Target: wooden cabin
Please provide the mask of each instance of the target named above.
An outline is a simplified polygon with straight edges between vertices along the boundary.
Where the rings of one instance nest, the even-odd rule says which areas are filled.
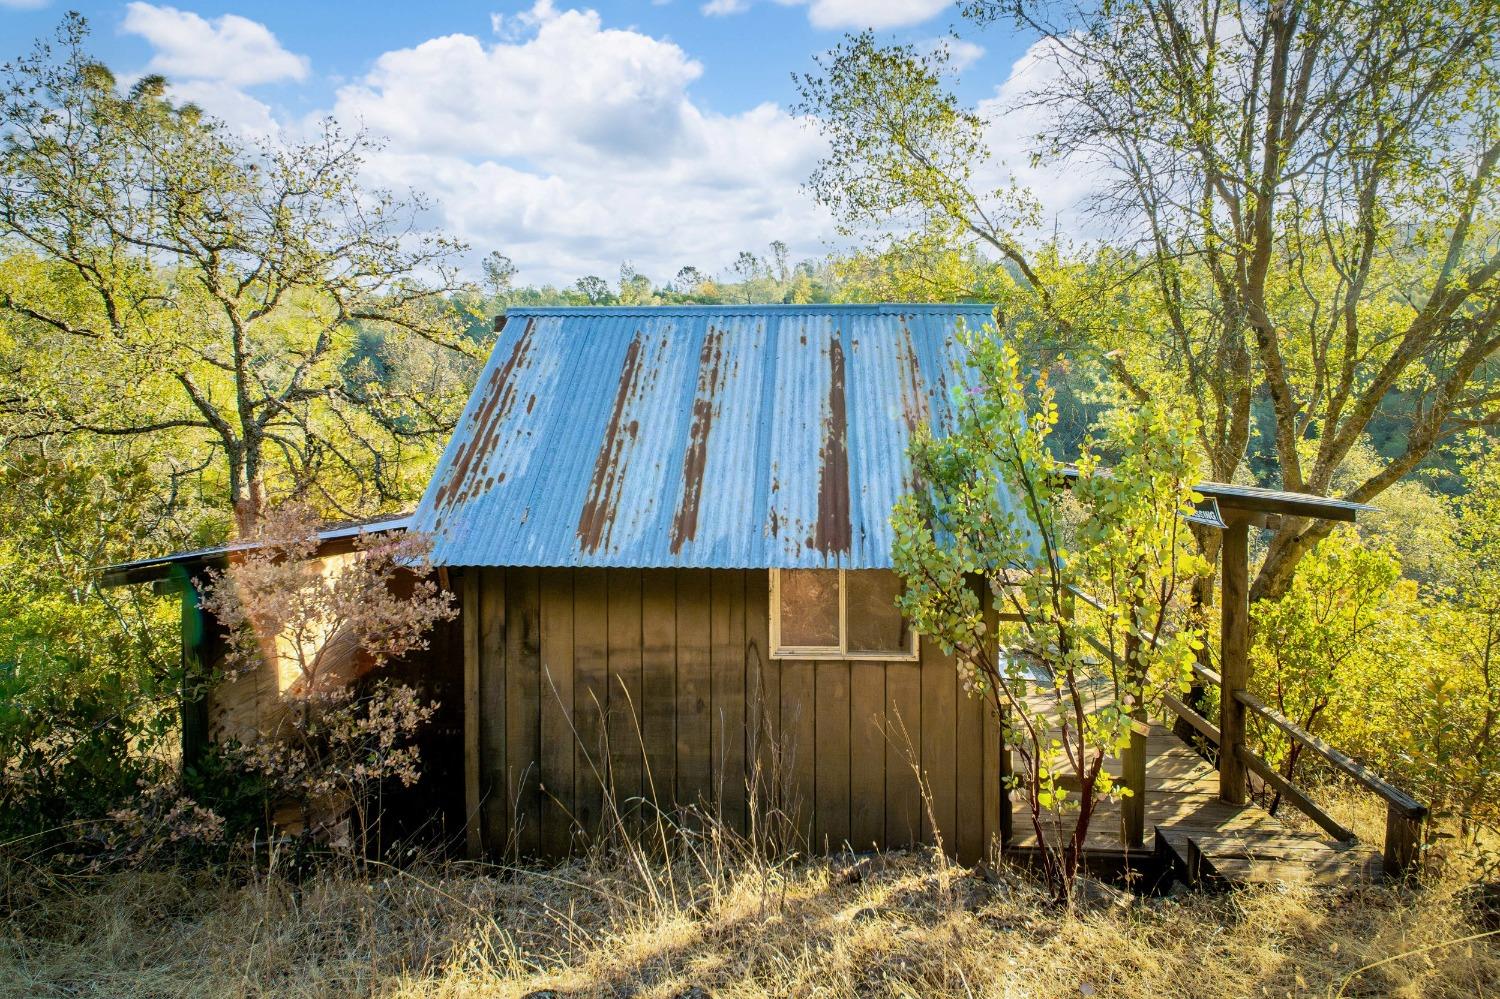
[[[815,849],[880,849],[939,842],[968,862],[1003,844],[1027,848],[1011,831],[1000,732],[982,700],[966,696],[952,659],[906,627],[893,607],[891,508],[913,486],[906,445],[919,424],[942,433],[969,378],[957,331],[990,321],[989,308],[970,304],[512,309],[422,500],[410,518],[382,527],[430,533],[435,563],[461,600],[461,617],[437,634],[430,652],[392,667],[445,705],[426,750],[430,797],[475,855],[562,856],[581,847],[618,813],[628,822],[683,806],[711,811],[741,831],[775,807]],[[1224,714],[1212,721],[1179,704],[1189,730],[1224,746],[1218,770],[1159,725],[1138,751],[1168,761],[1172,792],[1155,794],[1145,759],[1127,760],[1123,779],[1141,786],[1131,813],[1101,822],[1099,852],[1177,849],[1185,878],[1204,877],[1247,825],[1245,736],[1246,531],[1275,515],[1353,518],[1359,507],[1332,500],[1207,483],[1206,519],[1225,532]],[[259,678],[253,697],[219,691],[185,712],[184,731],[218,738],[278,695],[275,678]],[[225,558],[224,549],[114,568],[116,581],[159,579]],[[185,656],[211,663],[213,638],[185,598]],[[1406,798],[1395,838],[1396,866],[1410,863],[1411,830],[1421,807]],[[1323,823],[1329,850],[1342,851],[1347,829]],[[333,531],[330,555],[349,538]]]
[[[999,740],[987,737],[984,705],[964,697],[953,662],[906,630],[892,604],[890,509],[909,484],[906,441],[918,423],[948,421],[954,384],[965,376],[957,327],[990,321],[984,306],[714,307],[513,311],[506,319],[489,363],[411,524],[433,536],[435,561],[463,575],[468,843],[477,852],[512,846],[522,853],[564,853],[598,827],[607,797],[626,811],[686,805],[712,810],[734,828],[748,829],[752,785],[794,815],[804,837],[821,848],[894,846],[941,839],[974,858],[1000,830]],[[918,772],[929,780],[935,830],[921,807]]]

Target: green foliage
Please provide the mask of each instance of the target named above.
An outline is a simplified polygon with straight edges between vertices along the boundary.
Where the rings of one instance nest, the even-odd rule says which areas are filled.
[[[1086,440],[1071,493],[1047,441],[1058,417],[1051,390],[1041,377],[1030,402],[1017,353],[988,330],[967,335],[976,386],[957,396],[958,422],[952,433],[938,440],[919,430],[910,449],[918,486],[895,509],[893,562],[906,585],[899,605],[915,627],[955,654],[967,690],[989,700],[1020,763],[1012,781],[1023,792],[1039,842],[1048,844],[1046,871],[1055,889],[1065,894],[1072,882],[1094,809],[1100,799],[1124,794],[1104,765],[1142,736],[1148,712],[1163,691],[1185,690],[1199,640],[1186,602],[1186,585],[1206,567],[1193,553],[1182,515],[1193,508],[1192,424],[1162,405],[1117,412],[1097,442]],[[1020,620],[1001,624],[987,605]],[[1115,456],[1106,469],[1100,454]]]
[[[0,523],[7,525],[0,543],[0,837],[38,833],[102,814],[103,808],[132,796],[151,755],[161,750],[175,732],[176,687],[180,679],[175,601],[153,598],[148,591],[100,591],[96,568],[131,554],[153,528],[165,533],[152,464],[120,448],[106,448],[83,453],[15,448],[0,465]]]
[[[1359,710],[1362,692],[1350,679],[1370,675],[1380,663],[1387,662],[1400,639],[1399,628],[1392,627],[1405,607],[1395,591],[1400,566],[1390,552],[1365,549],[1351,530],[1330,535],[1305,559],[1289,591],[1280,600],[1259,602],[1252,608],[1255,642],[1251,660],[1255,691],[1308,731],[1320,729],[1325,716],[1338,716]],[[1277,727],[1262,723],[1256,728],[1267,760],[1291,779],[1303,747],[1287,739]]]
[[[867,285],[847,271],[839,259],[823,262],[807,259],[791,265],[786,244],[774,240],[766,257],[744,249],[719,278],[693,264],[682,267],[670,281],[657,283],[629,262],[621,263],[618,285],[613,286],[602,276],[588,274],[563,287],[514,284],[515,269],[509,258],[495,251],[485,258],[486,297],[465,299],[464,306],[474,318],[473,332],[485,330],[490,317],[513,307],[634,305],[799,304],[868,300]],[[893,299],[888,293],[881,300]]]
[[[421,206],[359,184],[371,140],[325,125],[307,140],[251,145],[194,106],[172,104],[161,78],[146,77],[127,91],[85,51],[86,24],[69,14],[52,43],[5,65],[0,84],[0,532],[0,838],[29,835],[37,845],[86,822],[93,849],[147,855],[167,836],[240,829],[255,788],[235,787],[211,758],[185,774],[176,766],[181,649],[178,603],[141,587],[101,589],[98,570],[112,563],[215,543],[252,524],[267,496],[301,495],[326,515],[411,503],[423,485],[464,398],[481,344],[460,337],[469,290],[452,273],[453,240],[408,229]]]
[[[326,122],[307,140],[251,145],[192,105],[174,106],[149,79],[122,96],[112,75],[85,52],[85,22],[70,15],[51,44],[6,65],[0,98],[0,308],[16,347],[5,375],[25,388],[7,397],[32,434],[154,438],[204,464],[205,477],[247,532],[270,495],[310,495],[327,508],[349,512],[404,498],[419,486],[461,404],[469,373],[464,358],[445,355],[464,346],[452,296],[462,288],[451,267],[460,245],[442,236],[413,233],[410,223],[423,206],[359,184],[373,141]],[[356,358],[362,332],[381,337],[381,363],[410,376],[380,379]]]
[[[1297,1],[1222,5],[1204,0],[1138,0],[1101,4],[973,0],[963,10],[979,26],[1004,18],[1042,39],[1032,50],[1039,87],[1022,100],[1045,117],[1033,143],[1036,159],[1093,172],[1100,184],[1094,210],[1140,240],[1082,252],[1040,237],[1038,211],[1029,193],[998,183],[984,116],[961,103],[945,82],[943,56],[877,43],[870,32],[849,37],[800,82],[803,113],[817,120],[830,146],[810,185],[848,233],[862,235],[879,258],[912,273],[889,284],[938,287],[990,275],[928,265],[981,249],[1016,276],[1009,283],[993,269],[992,293],[1018,334],[1094,357],[1137,402],[1171,382],[1197,418],[1199,446],[1214,480],[1235,481],[1256,446],[1257,472],[1270,484],[1327,495],[1355,449],[1377,430],[1380,461],[1340,492],[1370,501],[1427,461],[1448,438],[1468,427],[1500,425],[1494,356],[1500,348],[1500,268],[1495,226],[1500,186],[1494,57],[1500,12],[1493,3]],[[1329,530],[1328,523],[1289,518],[1272,535],[1254,586],[1256,599],[1284,592],[1302,556]],[[1204,554],[1213,556],[1217,538],[1203,535]]]
[[[1378,529],[1377,536],[1407,535],[1408,551],[1422,557],[1424,545],[1411,543],[1410,534],[1442,541],[1421,582],[1403,577],[1395,548],[1363,548],[1351,529],[1335,532],[1309,552],[1285,596],[1255,606],[1254,684],[1257,693],[1306,728],[1321,735],[1428,803],[1437,817],[1471,833],[1500,820],[1500,677],[1495,668],[1500,588],[1500,476],[1493,443],[1477,439],[1459,465],[1470,492],[1449,501],[1431,496]],[[1261,753],[1287,776],[1316,764],[1272,726],[1254,729]]]

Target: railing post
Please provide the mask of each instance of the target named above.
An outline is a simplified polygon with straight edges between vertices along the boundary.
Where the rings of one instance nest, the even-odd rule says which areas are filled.
[[[1218,758],[1220,781],[1220,798],[1227,803],[1244,804],[1248,798],[1246,773],[1240,750],[1245,741],[1245,708],[1234,695],[1248,687],[1249,675],[1248,524],[1244,519],[1234,518],[1224,530],[1221,552],[1221,641],[1220,744]]]
[[[1132,794],[1121,799],[1122,834],[1125,845],[1132,848],[1143,847],[1146,803],[1146,764],[1147,736],[1135,726],[1146,727],[1148,716],[1140,687],[1144,686],[1137,663],[1139,655],[1139,639],[1131,632],[1126,635],[1124,671],[1136,700],[1129,713],[1134,724],[1122,760],[1122,781]]]
[[[1383,862],[1384,873],[1392,877],[1404,877],[1415,871],[1419,860],[1423,820],[1411,817],[1394,803],[1388,803]]]

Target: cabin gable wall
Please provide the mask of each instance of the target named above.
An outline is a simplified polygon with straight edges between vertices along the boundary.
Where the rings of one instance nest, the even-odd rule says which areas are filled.
[[[814,850],[892,848],[938,841],[965,861],[979,860],[1001,831],[999,731],[983,700],[966,694],[951,656],[922,639],[919,661],[779,660],[769,658],[769,574],[764,570],[541,568],[470,568],[462,571],[466,782],[469,851],[494,855],[565,856],[617,822],[634,831],[648,823],[655,807],[691,805],[710,810],[733,829],[748,833],[755,806],[789,813],[801,839]],[[930,812],[923,804],[917,769],[930,795]]]

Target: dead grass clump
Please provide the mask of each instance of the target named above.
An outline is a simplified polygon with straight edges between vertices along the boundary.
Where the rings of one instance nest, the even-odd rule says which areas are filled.
[[[845,875],[848,859],[725,870],[712,879],[690,858],[660,865],[645,888],[638,868],[584,861],[545,869],[452,863],[369,875],[335,867],[299,885],[273,874],[248,877],[131,873],[80,879],[9,876],[0,927],[0,996],[256,996],[517,997],[546,988],[563,995],[669,999],[696,985],[714,996],[1204,996],[1336,994],[1351,974],[1348,995],[1471,996],[1500,989],[1500,953],[1493,938],[1440,946],[1478,932],[1452,883],[1441,881],[1421,889],[1366,885],[1337,892],[1273,890],[1142,900],[1128,910],[1060,913],[1026,874],[1008,869],[988,880],[924,854],[892,854],[854,879]],[[1357,974],[1362,967],[1405,953],[1411,955]]]

